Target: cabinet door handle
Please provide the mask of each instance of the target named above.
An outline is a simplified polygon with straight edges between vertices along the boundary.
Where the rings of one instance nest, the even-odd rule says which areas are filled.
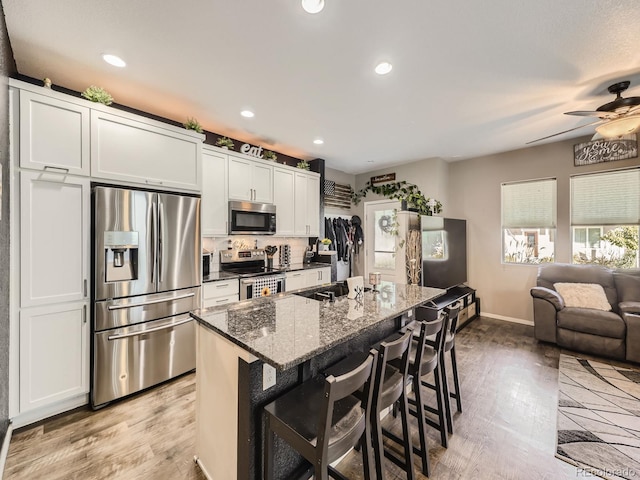
[[[45,165],[44,168],[44,170],[57,170],[63,173],[69,173],[69,168],[59,167],[55,166]]]
[[[218,284],[217,283],[216,288],[225,288],[229,286],[231,284],[227,283],[223,283],[225,284]]]
[[[86,299],[87,295],[87,279],[84,279],[83,282],[83,295]]]
[[[146,179],[145,182],[146,184],[155,185],[163,185],[163,181],[154,181]]]
[[[85,304],[83,307],[83,323],[86,324],[87,322],[87,307]]]
[[[224,303],[229,302],[229,299],[227,298],[224,299],[216,300],[216,303],[221,304],[219,303]]]

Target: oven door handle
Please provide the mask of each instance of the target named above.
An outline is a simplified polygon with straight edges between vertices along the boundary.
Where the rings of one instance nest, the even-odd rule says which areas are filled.
[[[144,302],[128,304],[120,305],[111,305],[106,308],[111,311],[115,310],[131,308],[149,305],[167,302],[167,301],[171,301],[183,299],[196,296],[194,292],[190,293],[172,297],[167,297],[160,299],[151,300]]]
[[[165,325],[144,330],[140,330],[124,334],[115,335],[111,335],[107,337],[110,342],[115,340],[137,336],[155,332],[168,329],[182,325],[194,320],[191,318],[187,318],[178,322],[172,323]]]

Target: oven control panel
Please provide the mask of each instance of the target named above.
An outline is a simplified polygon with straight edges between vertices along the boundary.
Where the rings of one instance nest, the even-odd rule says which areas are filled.
[[[264,260],[265,256],[265,252],[264,249],[253,249],[249,250],[228,250],[220,252],[220,263],[231,263],[251,261]]]

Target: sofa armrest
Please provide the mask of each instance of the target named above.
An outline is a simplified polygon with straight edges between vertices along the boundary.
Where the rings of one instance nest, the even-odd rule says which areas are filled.
[[[640,302],[630,301],[626,301],[628,302],[621,302],[618,306],[621,313],[625,313],[640,314]]]
[[[564,301],[560,295],[555,291],[548,288],[536,286],[536,287],[531,288],[530,293],[533,298],[538,298],[550,302],[554,307],[558,311],[564,309]]]
[[[626,338],[626,359],[633,362],[640,363],[640,315],[631,313],[623,313],[622,316],[626,324],[627,329]]]

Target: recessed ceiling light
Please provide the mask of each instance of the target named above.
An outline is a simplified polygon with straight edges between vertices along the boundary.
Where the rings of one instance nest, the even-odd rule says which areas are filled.
[[[391,72],[392,68],[393,68],[391,63],[385,61],[378,64],[375,68],[375,72],[380,75],[385,75]]]
[[[325,143],[324,142],[323,140],[318,138],[318,139],[313,140],[313,143],[317,145],[321,145]]]
[[[103,54],[102,56],[103,60],[113,66],[119,67],[121,68],[126,66],[126,62],[118,56],[110,54]]]
[[[240,112],[243,117],[249,118],[253,118],[255,114],[252,111],[248,110],[244,110]]]
[[[324,0],[301,0],[302,7],[307,13],[314,14],[319,13],[324,7]]]

